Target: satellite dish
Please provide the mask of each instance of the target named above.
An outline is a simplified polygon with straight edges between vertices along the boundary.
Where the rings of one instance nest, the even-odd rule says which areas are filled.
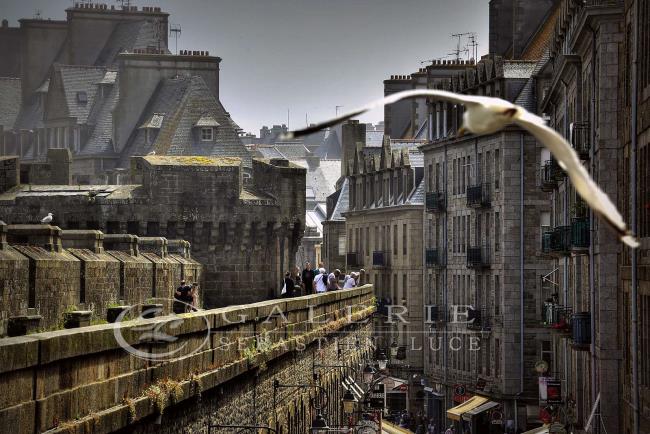
[[[543,360],[539,361],[535,364],[535,371],[538,373],[543,374],[547,372],[549,367],[547,362]]]

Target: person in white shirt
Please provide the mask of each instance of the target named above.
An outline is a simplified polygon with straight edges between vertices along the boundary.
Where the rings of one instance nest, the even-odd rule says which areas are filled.
[[[347,275],[344,284],[343,289],[348,289],[353,288],[357,286],[357,282],[359,277],[359,273],[353,272],[348,276]]]
[[[327,291],[327,281],[326,283],[327,275],[326,271],[323,267],[319,269],[319,273],[314,279],[314,289],[316,293],[323,293]]]

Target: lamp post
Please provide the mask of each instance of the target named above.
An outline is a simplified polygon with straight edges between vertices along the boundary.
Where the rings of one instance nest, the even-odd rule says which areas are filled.
[[[325,404],[321,406],[312,405],[318,411],[317,415],[312,422],[312,425],[310,430],[312,433],[327,432],[329,428],[326,421],[320,412],[323,407],[326,407],[329,402],[329,397],[325,388],[319,385],[305,384],[280,384],[276,378],[273,382],[273,409],[277,409],[277,389],[284,388],[294,388],[307,389],[312,388],[320,390],[325,397]]]

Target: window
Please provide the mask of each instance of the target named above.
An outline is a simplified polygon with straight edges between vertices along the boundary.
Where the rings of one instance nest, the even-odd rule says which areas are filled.
[[[495,241],[495,251],[500,251],[500,232],[501,228],[500,221],[500,214],[499,212],[495,212],[495,235],[494,233]]]
[[[407,274],[403,274],[402,285],[402,304],[405,305],[407,304]]]
[[[393,230],[393,251],[394,255],[397,255],[398,251],[398,226],[396,225],[394,225]]]
[[[370,244],[369,227],[366,227],[365,230],[365,255],[368,256],[370,255]]]
[[[340,234],[342,235],[339,235],[338,244],[338,254],[341,255],[345,255],[346,253],[346,238],[344,234]]]
[[[87,104],[88,100],[88,97],[86,92],[84,91],[78,91],[76,94],[77,102],[80,104]]]
[[[495,377],[499,377],[500,375],[501,356],[500,341],[499,339],[495,339],[495,350],[494,348],[495,356],[495,367],[494,369],[495,373]]]
[[[156,237],[160,236],[160,229],[159,222],[149,221],[147,224],[146,232],[147,236],[154,237]]]
[[[194,242],[194,235],[195,223],[193,222],[186,222],[185,225],[184,230],[184,234],[183,239],[192,243]]]
[[[201,140],[204,141],[212,141],[213,139],[213,128],[201,128]]]
[[[494,152],[494,157],[495,163],[494,161],[495,168],[494,185],[496,191],[500,188],[500,182],[499,184],[501,170],[500,165],[500,152],[497,148]]]
[[[407,254],[407,239],[408,235],[407,228],[407,224],[403,224],[403,255],[406,256]]]
[[[106,230],[108,234],[118,234],[120,231],[120,222],[118,221],[108,221],[106,225]]]
[[[551,341],[545,340],[540,341],[540,359],[546,362],[550,372],[553,372],[553,364],[552,366],[553,357]]]
[[[494,312],[495,316],[500,315],[501,293],[500,283],[500,279],[499,275],[495,275],[494,278]]]
[[[136,235],[140,235],[140,228],[139,221],[128,221],[127,224],[127,233],[129,234]]]

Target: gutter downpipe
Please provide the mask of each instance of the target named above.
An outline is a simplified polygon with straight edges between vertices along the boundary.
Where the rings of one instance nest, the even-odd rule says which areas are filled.
[[[565,308],[567,307],[569,302],[569,288],[568,284],[569,278],[569,261],[567,255],[562,258],[563,264],[563,289],[564,295],[563,299]],[[564,138],[568,137],[568,93],[568,84],[563,80],[561,80],[564,86],[564,106],[563,110],[564,134]],[[568,346],[566,338],[563,342],[564,355],[563,353],[564,367],[564,375],[566,383],[566,389],[568,392],[569,380],[569,374],[570,370],[568,364],[569,363]],[[563,225],[566,226],[569,222],[568,210],[569,198],[569,180],[565,178],[564,204],[563,211]]]
[[[522,131],[520,134],[520,307],[520,380],[520,388],[518,396],[521,397],[524,392],[524,317],[525,307],[524,303],[525,279],[524,273],[525,263],[525,254],[524,249],[525,245],[524,238],[525,209],[524,204],[524,179],[525,163],[524,158],[525,154],[524,149],[524,134]],[[515,397],[515,432],[519,428],[518,423],[519,423],[517,414],[518,410],[518,401]]]
[[[596,314],[595,273],[594,258],[595,254],[594,249],[595,232],[594,215],[593,209],[589,206],[589,262],[588,266],[589,292],[589,296],[591,313],[590,318],[591,340],[590,344],[591,396],[591,405],[595,404],[597,395],[596,391],[597,387],[596,374]],[[590,172],[592,177],[594,176],[595,168],[594,158],[596,142],[596,101],[595,97],[597,84],[595,63],[596,55],[596,32],[589,23],[588,27],[592,34],[591,75],[592,86],[591,90],[590,125],[591,144],[589,152],[590,162]],[[596,434],[600,429],[600,425],[596,423],[593,427]]]
[[[445,407],[444,409],[445,413],[449,407],[448,396],[448,341],[448,320],[449,316],[447,275],[448,273],[448,267],[445,266],[443,276],[443,286],[444,290],[443,294],[444,316],[443,357],[444,371],[445,398],[444,403]],[[444,151],[444,177],[445,203],[448,203],[448,146],[448,142],[445,138]],[[443,232],[444,234],[443,241],[445,261],[447,261],[448,237],[448,219],[447,208],[445,205],[445,210],[443,224]],[[439,422],[439,428],[442,429],[446,419]]]
[[[637,234],[637,168],[636,164],[638,116],[638,60],[639,22],[638,18],[640,11],[639,0],[635,0],[633,29],[634,35],[633,60],[631,67],[631,119],[630,174],[630,192],[631,196],[630,211],[631,229],[633,233]],[[637,294],[638,290],[637,261],[637,249],[630,249],[631,259],[631,324],[630,331],[631,335],[632,369],[632,393],[633,417],[633,434],[639,434],[640,430],[639,391],[638,358],[638,317]]]

